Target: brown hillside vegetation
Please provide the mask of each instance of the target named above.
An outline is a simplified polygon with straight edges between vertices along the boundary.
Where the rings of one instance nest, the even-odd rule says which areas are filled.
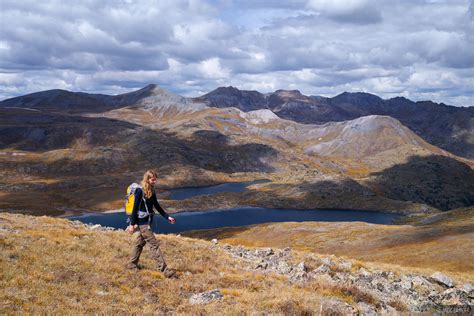
[[[224,204],[281,207],[371,209],[409,213],[443,211],[474,204],[474,181],[473,162],[451,154],[428,143],[391,116],[371,115],[340,122],[330,122],[322,125],[302,124],[281,118],[268,109],[244,112],[235,107],[214,108],[171,93],[152,84],[142,90],[119,96],[86,95],[54,90],[0,103],[0,209],[25,213],[59,215],[72,211],[102,211],[122,208],[124,188],[149,168],[158,169],[161,189],[191,186],[202,186],[243,180],[268,179],[273,182],[238,197],[233,196],[208,199],[207,206],[217,208]],[[192,202],[170,201],[171,211],[185,210]],[[302,97],[297,93],[280,91],[279,97]],[[92,110],[95,101],[98,109]],[[30,194],[21,195],[26,189]]]
[[[66,220],[5,213],[0,213],[0,268],[1,273],[0,310],[1,314],[15,312],[72,314],[81,313],[123,313],[142,314],[170,312],[181,314],[233,314],[240,313],[329,314],[354,313],[373,306],[377,311],[406,311],[408,306],[397,297],[382,299],[363,287],[332,280],[329,274],[336,278],[345,273],[354,274],[361,283],[369,275],[381,275],[401,284],[411,276],[402,276],[397,272],[376,272],[377,265],[359,261],[345,262],[345,268],[332,265],[328,276],[308,279],[304,282],[291,281],[287,276],[276,273],[257,270],[224,250],[229,249],[206,241],[171,235],[159,235],[166,259],[178,272],[178,278],[167,279],[153,269],[154,265],[146,248],[141,260],[142,269],[135,271],[126,270],[124,266],[128,257],[132,238],[123,231],[107,231],[90,229],[83,224]],[[314,269],[317,262],[340,262],[336,257],[324,258],[316,253],[288,250],[292,253],[286,265],[304,262],[306,269]],[[191,298],[193,294],[210,291],[217,288],[222,295],[221,299],[204,304],[192,304]],[[245,255],[270,252],[265,250],[244,250]],[[444,292],[443,286],[429,283],[439,293]],[[278,253],[289,253],[285,251],[274,250]],[[430,301],[424,298],[421,303]],[[462,282],[469,278],[460,278]]]
[[[226,228],[185,233],[189,236],[208,239],[216,238],[230,244],[259,247],[285,247],[290,246],[295,249],[326,254],[334,254],[368,262],[376,262],[382,264],[393,264],[412,269],[430,269],[444,271],[474,281],[474,208],[470,207],[410,220],[416,225],[381,225],[358,222],[303,222],[273,223],[256,225],[244,227]]]

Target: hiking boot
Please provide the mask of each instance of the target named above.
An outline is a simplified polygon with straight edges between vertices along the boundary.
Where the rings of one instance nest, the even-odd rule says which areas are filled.
[[[139,269],[138,265],[132,263],[128,263],[126,266],[127,269],[132,270],[137,270]]]
[[[176,270],[168,268],[167,267],[163,273],[166,278],[171,278],[176,277]]]

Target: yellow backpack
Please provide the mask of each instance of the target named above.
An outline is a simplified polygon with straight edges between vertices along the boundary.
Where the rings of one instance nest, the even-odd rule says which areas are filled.
[[[135,199],[135,193],[137,189],[138,188],[142,189],[140,185],[136,183],[133,183],[127,187],[126,196],[125,201],[126,199],[125,206],[125,210],[126,214],[130,216],[132,213],[134,207]]]

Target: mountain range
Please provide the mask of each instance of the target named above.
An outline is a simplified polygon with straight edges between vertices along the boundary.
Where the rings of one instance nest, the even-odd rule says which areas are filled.
[[[221,87],[194,100],[204,102],[210,106],[222,108],[231,106],[246,111],[262,109],[269,109],[280,117],[308,124],[320,124],[333,121],[345,121],[368,115],[385,115],[395,118],[430,143],[460,156],[468,158],[474,158],[474,107],[457,107],[426,101],[415,102],[403,97],[397,97],[386,100],[372,94],[359,92],[355,93],[344,92],[332,98],[317,96],[305,96],[297,90],[278,90],[272,93],[263,94],[256,91],[241,90],[231,87]]]
[[[187,98],[174,94],[155,85],[150,85],[137,91],[115,96],[69,92],[62,90],[51,90],[0,101],[0,161],[1,169],[0,192],[0,208],[23,211],[34,210],[39,213],[60,214],[66,210],[104,210],[122,207],[123,188],[148,168],[156,168],[160,175],[160,185],[163,189],[267,178],[272,182],[255,185],[243,194],[221,194],[218,198],[207,196],[183,202],[164,200],[164,205],[170,210],[222,208],[243,205],[302,208],[336,208],[384,210],[402,212],[434,212],[472,205],[474,200],[473,144],[473,108],[457,108],[430,102],[414,102],[401,98],[386,100],[364,93],[344,93],[333,98],[307,97],[298,92],[281,90],[268,94],[231,88],[220,88],[198,98]],[[409,126],[417,122],[417,129]]]

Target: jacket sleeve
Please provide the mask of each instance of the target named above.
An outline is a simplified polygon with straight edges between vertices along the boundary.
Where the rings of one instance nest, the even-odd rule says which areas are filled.
[[[154,206],[162,216],[166,219],[170,218],[169,217],[168,213],[160,206],[157,199],[156,192],[153,192],[153,197],[152,195],[153,203]]]
[[[130,224],[133,225],[138,224],[138,213],[142,199],[142,190],[139,188],[137,188],[135,192],[135,196],[134,207],[132,211],[132,213],[130,217]]]

